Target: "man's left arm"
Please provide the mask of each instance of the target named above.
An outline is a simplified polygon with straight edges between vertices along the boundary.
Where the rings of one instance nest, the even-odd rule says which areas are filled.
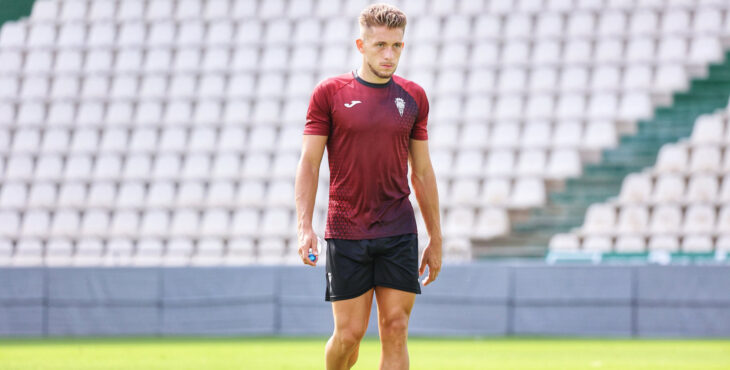
[[[423,282],[424,286],[434,281],[441,270],[442,258],[442,236],[441,232],[439,204],[437,184],[428,149],[428,141],[411,139],[409,147],[409,161],[411,168],[411,181],[429,236],[429,244],[425,249],[419,271],[419,276],[425,272],[425,267],[429,266],[429,275]]]

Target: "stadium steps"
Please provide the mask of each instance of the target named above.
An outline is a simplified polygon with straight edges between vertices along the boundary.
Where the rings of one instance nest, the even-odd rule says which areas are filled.
[[[727,52],[723,63],[710,66],[706,77],[692,81],[687,91],[673,94],[671,106],[656,107],[653,119],[638,121],[636,133],[621,137],[617,147],[603,151],[600,162],[584,165],[583,172],[580,177],[568,179],[562,189],[548,194],[548,203],[545,207],[533,210],[523,220],[513,220],[511,234],[505,237],[474,243],[474,257],[479,258],[488,258],[498,256],[523,256],[541,257],[545,255],[550,238],[556,233],[569,231],[582,225],[587,208],[593,203],[602,202],[619,194],[624,177],[631,173],[639,172],[655,163],[658,152],[662,145],[690,136],[695,121],[698,116],[727,106],[730,93],[730,52]]]
[[[28,17],[31,13],[35,0],[0,0],[0,28],[5,22],[10,21],[17,20],[23,17]]]

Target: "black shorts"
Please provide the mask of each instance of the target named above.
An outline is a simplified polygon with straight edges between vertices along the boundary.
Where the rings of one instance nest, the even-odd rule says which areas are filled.
[[[326,262],[326,285],[325,301],[334,301],[354,298],[363,294],[375,286],[382,286],[419,294],[421,293],[418,277],[418,239],[417,234],[412,233],[382,238],[359,240],[335,239],[327,239]]]

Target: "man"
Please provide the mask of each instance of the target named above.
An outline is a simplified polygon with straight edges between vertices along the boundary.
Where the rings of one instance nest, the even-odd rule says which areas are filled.
[[[428,101],[422,88],[414,83],[394,75],[404,45],[405,15],[393,6],[378,4],[365,8],[359,18],[361,33],[355,44],[363,57],[359,70],[324,80],[315,87],[309,106],[304,133],[302,155],[298,166],[295,185],[299,251],[303,263],[314,266],[318,260],[317,237],[312,229],[312,216],[321,160],[326,145],[330,170],[329,206],[325,236],[327,244],[325,301],[332,301],[335,329],[326,346],[326,370],[350,369],[357,360],[360,341],[366,332],[374,294],[377,302],[379,331],[382,349],[380,369],[407,369],[409,365],[407,346],[408,320],[417,294],[421,292],[418,279],[428,265],[429,273],[422,283],[427,285],[436,279],[441,268],[442,246],[437,186],[427,147],[427,129]],[[409,200],[408,167],[410,161],[411,180],[430,238],[419,269],[417,231],[413,208]],[[308,258],[310,251],[316,256],[313,262]]]

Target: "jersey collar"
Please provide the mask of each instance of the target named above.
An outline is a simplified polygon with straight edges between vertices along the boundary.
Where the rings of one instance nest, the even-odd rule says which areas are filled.
[[[353,77],[360,83],[366,86],[377,88],[384,88],[390,85],[393,81],[392,75],[391,77],[387,82],[383,83],[373,83],[366,81],[358,76],[356,72],[353,69],[352,73]]]

